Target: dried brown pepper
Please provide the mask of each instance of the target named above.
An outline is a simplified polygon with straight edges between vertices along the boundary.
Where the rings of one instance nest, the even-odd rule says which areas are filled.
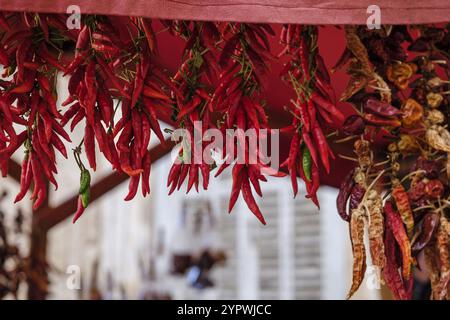
[[[449,153],[450,153],[450,134],[444,127],[437,125],[432,125],[427,129],[425,137],[428,144],[435,149]]]
[[[447,218],[442,214],[440,218],[440,223],[436,235],[436,241],[437,257],[439,264],[439,274],[440,272],[439,280],[435,289],[433,292],[434,298],[438,300],[443,300],[447,296],[448,286],[450,282],[450,237],[444,228],[445,222],[443,223],[442,221]]]
[[[401,90],[405,90],[408,86],[409,82],[411,78],[417,70],[417,66],[413,63],[407,63],[399,62],[397,63],[391,64],[387,66],[386,74],[388,79],[392,82]]]
[[[424,115],[424,110],[422,106],[416,101],[414,99],[410,98],[403,104],[401,109],[402,113],[402,122],[403,126],[408,127],[410,127],[414,125],[419,121],[421,120]]]
[[[434,293],[438,291],[438,286],[440,278],[439,273],[439,268],[437,258],[437,254],[435,250],[436,249],[431,246],[426,246],[424,249],[424,258],[427,270],[428,276],[429,277],[432,291],[431,297],[429,298],[433,299],[435,297]]]
[[[368,231],[369,235],[369,239],[370,251],[372,259],[373,264],[381,269],[383,269],[386,263],[386,258],[384,244],[384,226],[383,207],[382,200],[380,194],[375,190],[373,189],[368,191],[367,200],[365,204],[364,204],[368,213],[369,219]]]
[[[371,75],[373,72],[373,67],[368,57],[368,52],[366,48],[359,37],[357,33],[357,26],[352,26],[348,25],[350,26],[345,26],[345,35],[347,43],[347,48],[358,60],[361,64],[364,71],[367,75]]]
[[[405,224],[408,235],[411,239],[414,231],[414,221],[413,212],[409,200],[407,193],[399,181],[395,181],[392,190],[392,196],[395,202],[398,212],[399,212],[403,222]]]
[[[350,224],[350,234],[352,242],[353,260],[353,269],[352,284],[350,289],[347,295],[347,299],[351,298],[360,286],[363,280],[366,269],[366,253],[364,243],[364,230],[365,220],[367,216],[364,208],[358,208],[351,211]]]

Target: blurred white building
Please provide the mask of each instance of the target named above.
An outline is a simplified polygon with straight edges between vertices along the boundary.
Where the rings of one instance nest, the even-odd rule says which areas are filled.
[[[335,210],[336,189],[325,187],[319,189],[320,212],[304,196],[304,190],[301,186],[299,196],[293,200],[289,179],[271,179],[262,186],[264,197],[258,201],[267,222],[266,226],[261,225],[248,209],[242,199],[238,200],[232,214],[227,213],[229,193],[231,182],[228,176],[212,179],[209,190],[185,195],[184,189],[167,196],[166,179],[171,160],[167,157],[154,164],[152,171],[152,195],[146,199],[139,196],[129,204],[122,200],[127,192],[127,183],[123,184],[94,204],[74,226],[68,221],[50,231],[49,246],[49,262],[62,272],[52,272],[52,298],[88,298],[95,261],[99,262],[97,281],[104,298],[140,298],[145,291],[161,294],[167,294],[174,299],[344,299],[351,282],[351,255],[347,224],[340,219]],[[172,274],[174,255],[199,254],[206,248],[224,250],[227,258],[224,263],[213,268],[211,278],[215,285],[211,288],[200,290],[189,285],[187,277]],[[83,290],[69,290],[66,285],[67,275],[64,271],[71,265],[80,265],[82,274]],[[372,290],[364,282],[354,299],[375,299],[379,297],[379,290]]]

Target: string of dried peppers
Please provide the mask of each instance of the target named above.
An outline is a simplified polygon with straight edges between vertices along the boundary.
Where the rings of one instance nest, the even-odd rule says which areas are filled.
[[[413,269],[418,268],[426,271],[431,279],[432,299],[444,299],[449,297],[449,258],[450,242],[445,227],[449,223],[448,203],[448,158],[450,135],[447,129],[450,102],[448,98],[448,83],[450,38],[449,27],[425,26],[412,27],[400,26],[389,26],[370,33],[364,27],[346,26],[347,47],[335,68],[341,68],[347,65],[350,81],[340,100],[349,102],[355,107],[355,113],[346,119],[341,132],[347,136],[339,141],[354,140],[356,158],[346,155],[342,157],[358,162],[356,168],[350,172],[342,184],[337,201],[338,212],[345,221],[350,221],[351,236],[354,260],[353,283],[348,295],[350,298],[362,283],[366,264],[364,229],[367,223],[372,264],[380,269],[384,281],[397,299],[411,299],[413,292]]]

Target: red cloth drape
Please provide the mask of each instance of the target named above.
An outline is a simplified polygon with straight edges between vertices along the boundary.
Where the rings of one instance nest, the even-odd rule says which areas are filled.
[[[0,0],[0,10],[9,11],[56,12],[66,12],[68,5],[79,5],[82,13],[89,14],[95,13],[102,14],[141,16],[156,18],[198,20],[209,20],[278,23],[329,24],[365,24],[368,16],[367,7],[372,4],[378,5],[381,9],[381,24],[412,24],[446,22],[450,21],[450,0],[412,0],[408,1],[402,0],[304,0],[129,0],[52,0]]]

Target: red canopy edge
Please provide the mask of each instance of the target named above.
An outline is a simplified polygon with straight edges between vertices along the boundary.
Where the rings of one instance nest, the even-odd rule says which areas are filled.
[[[135,0],[131,1],[117,0],[59,0],[55,1],[41,0],[1,0],[0,5],[0,10],[7,11],[19,11],[57,13],[65,13],[69,5],[76,5],[80,6],[82,14],[98,14],[140,16],[152,18],[187,20],[233,21],[260,23],[290,23],[313,24],[365,24],[368,18],[367,7],[372,4],[377,4],[381,9],[381,24],[412,24],[450,22],[450,1],[445,0],[413,1],[391,0],[364,1],[346,0],[241,0]]]

